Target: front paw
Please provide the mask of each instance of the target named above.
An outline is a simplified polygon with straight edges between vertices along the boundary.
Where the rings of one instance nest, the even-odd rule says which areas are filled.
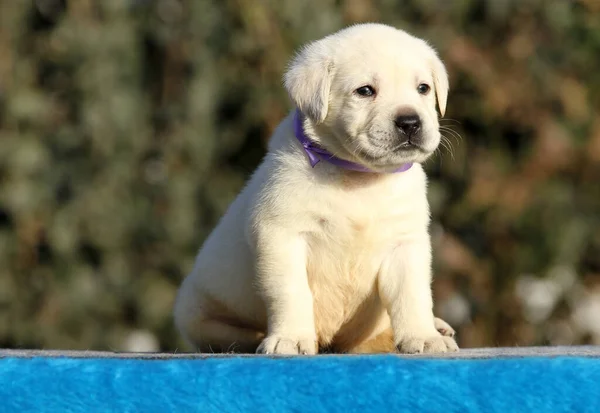
[[[438,353],[455,352],[459,350],[458,346],[453,337],[443,336],[436,332],[433,334],[428,336],[412,335],[407,334],[399,340],[396,346],[398,351],[405,354],[432,353]]]
[[[441,335],[450,337],[454,337],[455,335],[455,330],[447,323],[443,320],[439,318],[435,317],[437,318],[434,318],[434,325],[436,329]]]
[[[256,352],[260,354],[266,354],[301,355],[313,355],[317,353],[317,344],[315,338],[305,338],[295,339],[278,336],[267,336],[257,348]]]

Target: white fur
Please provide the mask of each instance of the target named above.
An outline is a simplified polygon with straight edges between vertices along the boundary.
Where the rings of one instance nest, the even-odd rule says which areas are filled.
[[[253,351],[291,354],[316,352],[318,347],[332,346],[345,352],[391,328],[400,352],[456,351],[455,341],[438,333],[432,312],[429,210],[426,194],[426,176],[420,164],[437,148],[440,139],[436,100],[443,114],[449,85],[444,67],[434,51],[423,41],[390,26],[366,24],[351,27],[304,47],[292,62],[285,76],[285,85],[295,105],[305,114],[304,127],[309,137],[342,158],[360,163],[380,173],[349,172],[323,161],[312,169],[302,148],[294,137],[291,114],[279,125],[270,142],[268,154],[199,251],[193,272],[183,281],[175,307],[176,325],[189,342],[202,349]],[[399,133],[393,122],[398,113],[414,110],[422,119],[424,140],[421,151],[392,151],[381,148],[394,143]],[[359,96],[353,91],[367,84],[376,86],[377,94],[373,99]],[[416,164],[404,173],[387,173],[408,161]],[[416,91],[420,82],[430,84],[432,92],[424,96]]]

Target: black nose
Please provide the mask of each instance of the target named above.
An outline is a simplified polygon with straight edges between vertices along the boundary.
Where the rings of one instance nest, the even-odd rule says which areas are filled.
[[[409,137],[415,135],[420,129],[421,125],[421,121],[419,116],[415,114],[411,114],[407,115],[400,115],[396,117],[395,122],[396,127]]]

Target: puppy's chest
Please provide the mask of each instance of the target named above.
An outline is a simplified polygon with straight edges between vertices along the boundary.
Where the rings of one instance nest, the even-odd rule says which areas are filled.
[[[365,276],[376,272],[383,257],[397,245],[427,226],[427,211],[422,211],[423,206],[414,201],[408,203],[399,196],[369,192],[342,194],[337,197],[329,199],[327,203],[328,207],[317,211],[313,215],[312,230],[307,235],[309,250],[309,261],[319,262],[322,267],[336,268],[343,272],[340,276],[351,274]]]
[[[422,197],[411,197],[406,195],[394,193],[384,186],[381,190],[361,191],[346,193],[342,192],[337,196],[330,197],[327,201],[328,207],[321,209],[320,213],[316,213],[318,228],[316,232],[323,238],[341,243],[350,248],[354,247],[362,249],[373,244],[392,242],[396,239],[400,241],[402,237],[421,228],[428,216],[427,205],[423,205]]]
[[[312,231],[305,233],[308,245],[307,272],[309,283],[313,292],[315,319],[319,321],[317,328],[320,336],[332,337],[339,328],[355,316],[365,302],[378,302],[376,279],[384,257],[420,226],[415,223],[421,220],[416,205],[403,203],[398,199],[389,195],[385,197],[375,196],[346,196],[342,195],[328,200],[327,207],[313,213]]]

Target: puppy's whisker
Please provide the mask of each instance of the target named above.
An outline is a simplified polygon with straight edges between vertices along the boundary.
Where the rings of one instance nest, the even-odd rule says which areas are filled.
[[[451,131],[457,133],[459,133],[453,129],[452,128],[451,126],[447,125],[440,125],[439,128],[444,130]]]
[[[461,124],[461,122],[455,119],[449,118],[441,118],[443,119],[439,119],[439,121],[440,123],[444,121],[453,122],[459,124]]]
[[[441,125],[439,128],[440,131],[448,132],[452,137],[456,138],[457,142],[461,142],[459,141],[463,138],[462,137],[459,132],[456,131],[447,126],[445,126]]]
[[[450,154],[453,160],[455,159],[454,154],[454,153],[451,141],[445,136],[441,134],[441,138],[440,143]]]
[[[355,158],[359,159],[358,153],[359,145],[356,143],[354,143],[354,144],[350,146],[350,150],[349,151],[351,155]],[[334,151],[330,151],[332,157],[340,158],[339,153],[340,152]],[[347,142],[351,139],[347,139],[344,143],[349,143]],[[355,149],[352,148],[352,146],[355,146]]]
[[[454,157],[452,143],[448,138],[447,136],[443,135],[441,137],[441,143],[448,151],[451,155],[453,157]]]
[[[457,132],[450,130],[444,129],[440,129],[440,132],[445,132],[448,134],[447,138],[453,138],[459,145],[462,138]]]
[[[439,145],[434,151],[432,156],[426,159],[423,163],[426,164],[429,162],[433,162],[434,157],[435,158],[439,160],[440,166],[441,166],[443,162],[443,158],[441,155],[441,151],[439,147]]]
[[[350,150],[352,156],[356,158],[359,158],[358,153],[360,146],[358,142],[356,141],[352,142],[349,143],[351,143]],[[351,137],[348,137],[344,143],[348,143],[351,139]]]
[[[353,157],[357,158],[357,152],[359,148],[358,143],[356,142],[351,142],[352,137],[349,136],[344,142],[344,146],[349,143],[351,144],[350,147],[350,152]],[[339,156],[338,152],[333,152],[334,151],[331,152],[334,157],[339,157]],[[354,146],[355,148],[352,147]]]
[[[441,148],[445,149],[445,150],[449,151],[449,150],[446,144],[443,140],[440,140],[440,144],[437,149],[437,152],[438,150],[440,156],[442,155]]]
[[[440,127],[441,141],[451,154],[453,159],[454,159],[454,149],[452,145],[453,142],[452,142],[450,138],[454,138],[458,144],[460,143],[460,139],[462,138],[458,132],[449,129],[441,128]],[[445,132],[451,136],[447,136],[443,133]]]

